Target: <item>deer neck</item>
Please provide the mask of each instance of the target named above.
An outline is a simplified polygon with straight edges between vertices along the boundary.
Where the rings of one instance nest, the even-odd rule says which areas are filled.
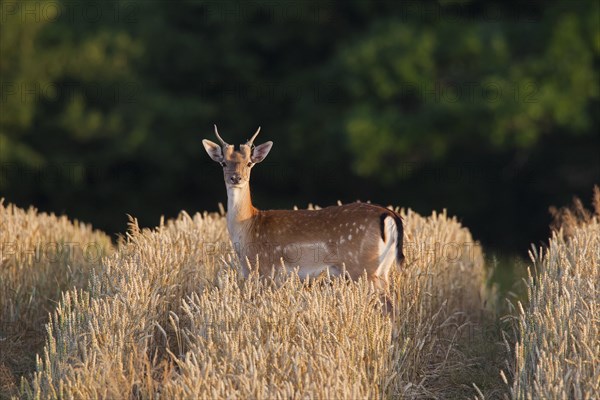
[[[244,241],[244,239],[246,228],[251,222],[258,211],[252,204],[251,199],[249,186],[248,184],[241,187],[227,187],[228,200],[227,213],[227,225],[232,241],[237,242]]]

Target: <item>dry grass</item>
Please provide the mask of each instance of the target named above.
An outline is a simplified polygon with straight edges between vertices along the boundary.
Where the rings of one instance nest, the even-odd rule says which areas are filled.
[[[93,267],[100,265],[100,257],[112,250],[110,239],[105,234],[95,231],[88,225],[69,221],[65,216],[59,217],[52,214],[38,213],[33,207],[26,211],[11,205],[6,205],[0,198],[0,382],[0,398],[16,393],[18,380],[22,374],[32,371],[35,364],[35,353],[42,350],[46,333],[44,325],[48,320],[48,313],[53,312],[63,291],[76,287],[85,288]]]
[[[366,281],[351,282],[323,277],[307,285],[296,277],[275,272],[268,280],[252,275],[247,281],[240,278],[239,265],[232,254],[222,214],[182,215],[152,230],[139,228],[135,219],[119,248],[92,273],[89,286],[64,292],[47,328],[46,345],[37,360],[37,371],[31,379],[22,379],[21,398],[226,398],[437,398],[476,396],[472,374],[460,374],[478,365],[471,352],[463,351],[471,338],[467,332],[480,321],[485,301],[494,297],[486,287],[487,277],[480,247],[474,242],[468,230],[444,213],[424,218],[411,211],[402,212],[405,223],[407,265],[404,270],[394,275],[389,297],[396,306],[387,315],[382,309],[385,303]]]
[[[595,213],[586,211],[577,199],[573,210],[561,209],[561,215],[568,216],[558,224],[547,249],[532,250],[530,254],[537,276],[530,272],[527,284],[529,304],[525,307],[519,303],[515,318],[516,342],[509,361],[507,382],[511,380],[510,391],[513,398],[522,399],[550,398],[555,399],[600,399],[600,192],[596,186],[594,193]]]
[[[553,220],[550,226],[553,232],[557,232],[562,230],[561,235],[566,238],[573,236],[575,230],[580,227],[585,226],[595,219],[600,217],[600,189],[597,185],[593,187],[592,205],[593,211],[587,210],[580,199],[576,197],[573,198],[573,204],[569,207],[562,207],[557,209],[555,206],[550,206],[549,211],[553,218]]]
[[[499,388],[498,359],[506,356],[496,344],[501,328],[490,310],[495,308],[495,292],[489,288],[481,249],[464,226],[442,212],[425,218],[409,210],[401,212],[405,222],[405,269],[394,272],[386,302],[364,279],[354,283],[322,276],[309,284],[275,270],[266,280],[253,274],[246,280],[240,279],[239,264],[233,254],[222,214],[180,215],[176,220],[162,221],[156,229],[140,229],[135,219],[115,251],[107,236],[77,222],[0,203],[2,242],[0,278],[0,397],[45,398],[431,398],[600,398],[600,191],[595,188],[595,215],[576,201],[574,208],[558,210],[554,233],[548,249],[531,251],[536,275],[530,273],[527,283],[529,304],[513,310],[514,345],[505,344],[510,358],[502,375],[509,389]],[[37,350],[36,373],[22,377],[17,390],[18,376],[29,371]],[[42,326],[52,311],[42,348]],[[100,261],[97,253],[111,254]],[[385,311],[387,302],[395,306]]]

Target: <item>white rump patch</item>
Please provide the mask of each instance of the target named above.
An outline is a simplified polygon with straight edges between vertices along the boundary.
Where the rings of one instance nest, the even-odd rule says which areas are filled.
[[[379,264],[375,273],[379,277],[387,281],[389,272],[395,261],[398,236],[398,232],[396,224],[394,220],[390,215],[384,219],[384,229],[386,241],[382,239],[379,240],[379,259],[378,257]]]

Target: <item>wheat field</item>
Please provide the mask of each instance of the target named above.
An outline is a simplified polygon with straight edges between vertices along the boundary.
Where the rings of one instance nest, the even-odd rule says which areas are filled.
[[[465,227],[444,212],[424,217],[410,210],[399,210],[405,224],[405,266],[393,274],[388,294],[375,291],[364,278],[356,282],[322,276],[307,282],[276,269],[270,277],[241,278],[240,265],[232,250],[223,213],[181,214],[175,219],[160,222],[155,229],[142,229],[132,217],[126,235],[113,245],[106,235],[78,222],[0,203],[2,235],[0,362],[0,397],[42,399],[263,398],[538,398],[540,394],[565,394],[564,398],[591,398],[598,392],[598,234],[598,222],[582,229],[581,239],[552,240],[549,252],[536,255],[535,267],[547,271],[529,279],[531,304],[514,309],[504,343],[484,327],[497,317],[497,293],[490,284],[491,269],[486,268],[482,249]],[[46,243],[77,243],[81,251],[70,251],[62,256],[35,256],[28,248],[53,248]],[[566,285],[558,289],[543,283],[546,276],[556,281],[553,268],[560,270]],[[566,305],[553,304],[557,289],[574,303]],[[26,336],[18,334],[27,320],[38,327]],[[549,331],[546,310],[554,317],[562,314]],[[549,346],[559,343],[564,352],[556,357]],[[567,325],[570,335],[559,335]]]
[[[7,397],[16,390],[19,376],[32,369],[35,364],[35,350],[41,350],[45,337],[44,323],[48,320],[48,313],[53,312],[62,292],[74,287],[85,288],[94,268],[100,266],[101,258],[112,251],[111,239],[103,233],[94,230],[88,225],[67,218],[38,212],[33,208],[24,210],[9,204],[0,199],[0,398]]]
[[[504,381],[510,385],[510,393],[513,398],[524,399],[600,399],[600,190],[596,186],[594,199],[595,213],[591,213],[583,208],[580,201],[576,198],[574,210],[565,209],[562,213],[558,231],[554,232],[547,249],[532,248],[530,255],[533,264],[526,284],[528,304],[517,303],[517,309],[512,314],[516,340],[514,347],[507,343],[511,355],[508,368],[510,379],[503,373]]]

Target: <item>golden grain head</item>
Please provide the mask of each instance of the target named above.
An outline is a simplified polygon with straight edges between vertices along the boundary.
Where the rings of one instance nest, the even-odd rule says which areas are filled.
[[[0,204],[3,230],[13,242],[73,241],[102,243],[103,258],[93,262],[75,255],[57,269],[50,265],[36,266],[34,256],[19,253],[3,264],[1,285],[15,295],[3,299],[3,318],[16,318],[26,302],[19,287],[36,287],[40,302],[51,295],[59,301],[46,325],[45,341],[36,359],[36,369],[31,379],[23,378],[18,392],[10,392],[24,398],[335,398],[441,398],[452,386],[456,371],[470,362],[462,352],[469,327],[477,326],[485,305],[492,308],[496,294],[489,287],[481,247],[458,221],[442,212],[423,217],[410,210],[399,210],[405,222],[405,263],[402,270],[393,272],[391,288],[385,299],[364,278],[355,283],[323,276],[308,285],[295,275],[276,271],[267,280],[252,273],[248,279],[241,279],[240,264],[230,246],[223,214],[202,213],[191,216],[184,212],[154,229],[141,229],[133,218],[127,234],[114,249],[107,237],[84,225],[56,217]],[[590,237],[598,223],[567,243],[555,238],[549,251],[535,261],[553,281],[543,283],[543,291],[531,281],[530,296],[536,309],[527,308],[517,321],[521,333],[513,369],[502,372],[514,395],[523,393],[526,385],[545,385],[532,379],[531,350],[534,342],[561,346],[565,353],[546,361],[555,365],[549,376],[562,376],[556,362],[571,363],[582,383],[573,393],[589,393],[589,383],[598,377],[589,374],[597,333],[598,292],[591,279],[598,279],[598,243]],[[471,397],[481,398],[486,394],[475,384],[467,385]],[[69,285],[57,291],[50,283],[56,277]],[[548,327],[547,336],[537,337],[542,325]],[[587,285],[588,291],[577,291],[580,285]],[[557,295],[564,303],[556,306]],[[556,318],[552,326],[545,319]],[[561,306],[557,314],[550,311]]]
[[[509,364],[508,372],[511,377],[510,392],[513,398],[562,398],[585,399],[600,398],[600,280],[600,225],[598,215],[587,219],[585,223],[580,222],[570,226],[570,233],[567,237],[560,232],[554,232],[547,249],[533,249],[531,255],[537,276],[530,270],[527,284],[529,303],[525,306],[519,305],[516,322],[516,341]]]

